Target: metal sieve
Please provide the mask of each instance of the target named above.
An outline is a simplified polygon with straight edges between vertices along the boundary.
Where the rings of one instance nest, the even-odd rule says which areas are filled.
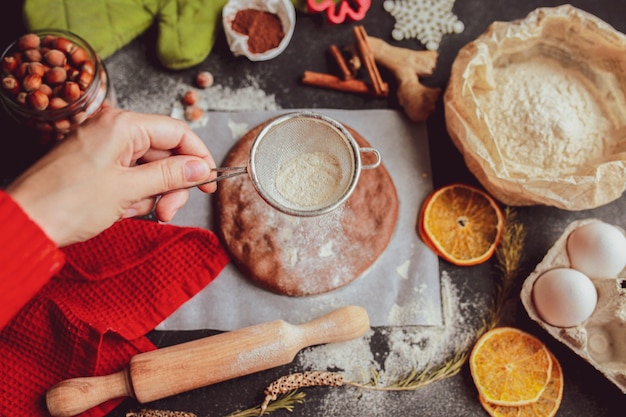
[[[327,116],[315,112],[301,111],[280,116],[268,123],[259,133],[252,144],[246,167],[223,167],[213,169],[224,174],[209,182],[219,181],[247,172],[258,194],[270,205],[283,213],[299,216],[315,216],[332,211],[347,200],[356,186],[362,169],[374,169],[382,163],[380,153],[374,148],[360,147],[352,135],[342,124]],[[376,160],[370,164],[362,164],[361,153],[372,153]]]

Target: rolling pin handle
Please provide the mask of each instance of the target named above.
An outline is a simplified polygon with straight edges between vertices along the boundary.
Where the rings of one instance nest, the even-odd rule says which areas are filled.
[[[104,376],[84,377],[65,380],[58,383],[51,388],[46,395],[46,403],[49,413],[54,417],[69,417],[77,415],[106,401],[122,397],[134,396],[128,372],[127,370],[123,370],[116,373]]]
[[[363,336],[370,328],[370,324],[368,314],[365,308],[355,305],[342,307],[309,322],[295,326],[302,332],[304,340],[299,350],[305,347],[321,344],[345,342]]]

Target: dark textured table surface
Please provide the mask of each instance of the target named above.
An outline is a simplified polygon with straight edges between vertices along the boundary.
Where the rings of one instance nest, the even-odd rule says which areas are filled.
[[[199,67],[175,73],[164,70],[153,59],[154,34],[150,31],[106,60],[116,62],[131,54],[143,70],[133,79],[120,79],[124,76],[110,69],[121,107],[161,77],[191,78],[199,68],[212,71],[217,83],[235,90],[246,86],[252,73],[260,89],[275,96],[276,104],[282,108],[343,108],[348,109],[399,108],[393,97],[381,99],[317,89],[300,85],[299,79],[305,70],[328,72],[330,63],[326,50],[330,44],[346,44],[352,41],[352,25],[327,26],[320,16],[298,15],[295,32],[287,50],[275,59],[264,62],[251,62],[243,58],[234,58],[228,49],[224,36],[220,36],[212,53]],[[292,414],[283,410],[272,413],[277,416],[297,415],[396,416],[410,415],[431,416],[486,416],[479,402],[466,364],[458,375],[413,391],[382,393],[379,402],[352,388],[344,403],[330,408],[325,400],[329,388],[306,389],[306,402],[297,406]],[[561,361],[565,377],[563,400],[558,416],[623,416],[626,398],[621,391],[581,358],[554,339],[528,318],[518,299],[512,299],[512,323],[542,339]],[[262,401],[264,387],[278,377],[299,370],[290,365],[199,389],[145,405],[151,408],[191,411],[200,416],[222,416],[234,411],[258,405]],[[563,4],[556,1],[539,1],[458,0],[452,10],[465,25],[463,33],[444,35],[435,73],[423,81],[428,85],[445,89],[453,60],[461,47],[481,34],[494,20],[507,21],[522,18],[535,8]],[[571,212],[543,206],[522,207],[516,210],[527,232],[527,241],[519,284],[542,258],[569,223],[575,220],[593,217],[626,227],[626,198],[593,210]],[[461,155],[453,145],[445,127],[442,100],[427,122],[434,186],[455,182],[478,184],[466,168]],[[457,269],[441,261],[441,269],[447,273],[467,298],[491,297],[493,293],[493,263]],[[367,16],[362,22],[369,34],[410,49],[424,49],[416,39],[395,42],[389,40],[395,19],[382,9],[382,1],[375,0]],[[622,32],[626,31],[626,3],[606,0],[581,0],[570,3],[598,16]],[[11,178],[38,155],[33,148],[11,142],[2,156],[2,178]],[[214,334],[211,330],[182,332],[152,332],[148,337],[160,347]],[[14,2],[2,16],[13,20],[3,25],[2,42],[7,43],[23,30],[14,18],[19,15],[19,2]],[[130,398],[111,415],[124,416],[127,410],[138,409],[138,404]],[[382,344],[373,348],[385,356],[387,347]],[[10,122],[2,118],[2,123],[10,127]]]

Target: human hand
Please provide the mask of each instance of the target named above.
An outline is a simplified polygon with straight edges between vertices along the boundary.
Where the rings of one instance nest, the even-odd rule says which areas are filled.
[[[13,182],[6,191],[45,232],[57,245],[62,246],[86,240],[98,234],[122,218],[148,214],[154,209],[158,220],[169,221],[186,202],[189,194],[187,188],[216,176],[210,169],[215,163],[209,151],[200,139],[186,123],[166,116],[142,114],[111,108],[105,108],[67,137]],[[205,192],[215,192],[216,184],[212,183],[198,187]]]

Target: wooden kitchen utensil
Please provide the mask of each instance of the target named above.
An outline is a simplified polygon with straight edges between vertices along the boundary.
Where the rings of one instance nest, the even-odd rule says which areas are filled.
[[[290,363],[302,348],[320,344],[346,341],[362,336],[369,328],[369,319],[365,309],[357,306],[346,306],[304,324],[293,325],[280,320],[260,324],[164,348],[138,354],[132,357],[127,368],[111,375],[76,378],[62,381],[50,388],[46,396],[47,409],[53,417],[67,417],[76,415],[110,399],[125,397],[135,397],[139,403],[145,403],[215,383]]]

